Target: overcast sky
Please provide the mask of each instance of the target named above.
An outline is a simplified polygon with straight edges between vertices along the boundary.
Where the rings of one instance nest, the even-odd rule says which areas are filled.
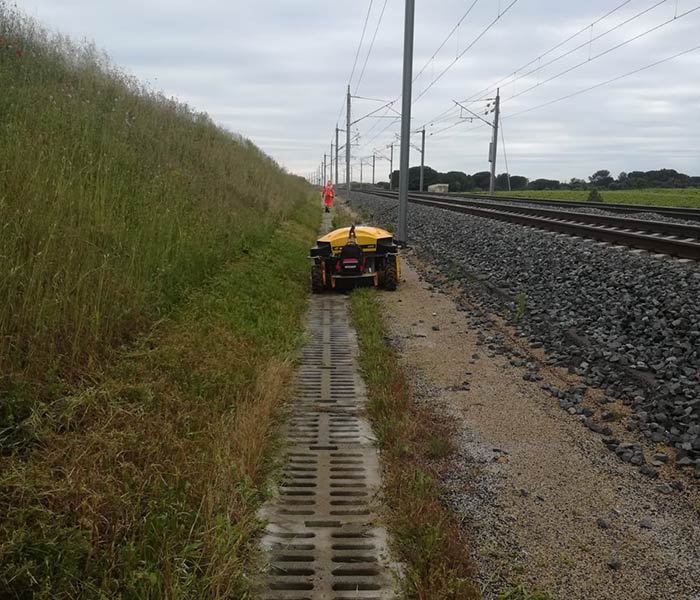
[[[682,16],[687,11],[700,7],[700,0],[631,0],[590,28],[591,24],[622,4],[624,0],[515,0],[470,0],[416,0],[414,75],[424,70],[414,83],[413,128],[426,125],[426,164],[440,171],[459,170],[471,173],[486,169],[490,127],[462,119],[452,100],[481,99],[501,79],[503,137],[510,172],[530,177],[583,178],[602,167],[617,172],[667,167],[700,176],[700,49],[607,85],[527,113],[516,113],[577,92],[700,45],[700,9]],[[50,29],[95,42],[115,63],[152,86],[209,113],[217,123],[248,137],[290,171],[305,175],[314,171],[333,140],[336,121],[344,127],[343,99],[371,0],[22,0],[16,3]],[[404,0],[389,0],[361,81],[359,77],[386,0],[374,0],[352,82],[353,94],[390,102],[400,97]],[[400,125],[395,120],[367,118],[352,127],[360,145],[353,147],[354,178],[359,180],[359,158],[370,158],[374,150],[385,153]],[[352,110],[353,120],[385,105],[381,102],[356,99]],[[389,162],[377,159],[377,180],[386,178]],[[660,28],[604,55],[599,55],[656,26]],[[389,117],[401,110],[400,101],[376,114]],[[471,11],[433,59],[434,53],[473,4]],[[587,27],[580,35],[549,53],[551,48]],[[467,104],[482,115],[486,101]],[[364,166],[364,181],[371,177],[371,167]],[[500,152],[498,171],[507,170]],[[420,156],[413,151],[411,164],[419,164]],[[530,66],[512,77],[512,73],[534,60]],[[453,107],[443,120],[434,118]],[[426,89],[453,62],[442,78]],[[570,72],[546,81],[575,66]]]

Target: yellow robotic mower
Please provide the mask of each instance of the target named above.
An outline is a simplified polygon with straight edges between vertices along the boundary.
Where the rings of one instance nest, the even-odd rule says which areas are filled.
[[[391,233],[378,227],[352,225],[332,231],[319,239],[315,246],[311,248],[309,258],[313,260],[311,272],[311,287],[313,293],[321,293],[325,290],[330,289],[353,287],[357,285],[371,285],[392,291],[396,289],[400,276],[400,264],[399,249]]]

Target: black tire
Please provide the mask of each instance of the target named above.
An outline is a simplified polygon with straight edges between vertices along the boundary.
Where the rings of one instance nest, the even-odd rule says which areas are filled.
[[[391,257],[388,261],[385,271],[384,278],[384,288],[388,291],[396,291],[398,283],[398,278],[395,258]]]
[[[322,266],[317,264],[313,264],[311,271],[311,289],[313,294],[321,294],[324,290]]]

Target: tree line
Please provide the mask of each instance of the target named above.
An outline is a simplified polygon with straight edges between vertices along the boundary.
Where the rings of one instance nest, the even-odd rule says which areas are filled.
[[[567,183],[554,179],[539,178],[532,180],[519,175],[498,174],[496,180],[496,191],[521,190],[562,190],[566,189],[583,190],[623,190],[627,189],[700,187],[700,177],[687,175],[672,169],[659,169],[661,170],[621,172],[616,179],[611,175],[609,170],[598,170],[586,179],[572,178]],[[490,174],[487,170],[469,175],[459,171],[439,172],[425,165],[424,170],[424,191],[432,184],[449,184],[451,192],[484,191],[489,190]],[[409,190],[418,190],[420,182],[420,167],[410,167],[409,172]],[[399,171],[394,171],[391,175],[393,189],[398,189],[399,181]],[[389,188],[389,182],[379,182],[379,186]]]

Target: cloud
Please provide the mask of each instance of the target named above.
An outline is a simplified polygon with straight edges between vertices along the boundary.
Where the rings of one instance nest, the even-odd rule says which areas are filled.
[[[583,177],[602,167],[614,172],[667,167],[700,175],[700,120],[696,118],[700,88],[693,74],[700,70],[700,52],[682,57],[605,86],[521,115],[516,113],[593,86],[696,45],[700,10],[597,58],[597,55],[694,7],[695,0],[668,1],[623,25],[656,2],[635,0],[589,28],[590,24],[622,2],[599,0],[577,3],[550,0],[519,0],[481,39],[477,37],[511,2],[480,1],[432,61],[433,53],[472,3],[464,0],[444,0],[441,4],[417,2],[414,74],[426,66],[413,88],[416,99],[447,66],[450,70],[413,105],[413,127],[427,126],[426,163],[439,170],[485,171],[490,128],[465,122],[440,133],[440,129],[457,124],[460,111],[451,102],[471,97],[502,79],[503,132],[510,171],[533,177]],[[332,143],[369,2],[332,3],[315,0],[245,2],[236,0],[26,0],[19,4],[43,24],[79,39],[93,39],[117,64],[154,87],[209,113],[218,123],[253,140],[286,168],[302,174],[313,172]],[[375,0],[353,80],[358,95],[392,101],[401,94],[403,2],[389,2],[359,88],[357,84],[383,2]],[[353,149],[356,160],[390,144],[400,125],[387,119],[367,118],[352,128],[360,143]],[[356,119],[381,106],[378,102],[357,99],[352,108]],[[530,73],[514,82],[510,75],[531,60]],[[583,29],[575,39],[546,55],[548,49]],[[504,155],[499,156],[499,170],[505,170]],[[469,105],[483,113],[484,103]],[[450,119],[434,119],[447,110]],[[474,43],[458,62],[453,59]],[[561,56],[578,45],[582,47],[566,56]]]

